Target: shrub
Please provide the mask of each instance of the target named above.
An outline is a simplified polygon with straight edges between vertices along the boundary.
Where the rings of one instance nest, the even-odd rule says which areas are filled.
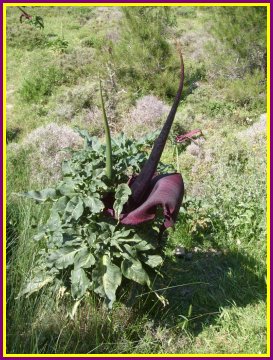
[[[159,128],[160,121],[165,117],[166,117],[169,111],[169,107],[163,102],[156,97],[152,95],[147,95],[137,100],[135,106],[129,113],[126,117],[125,125],[123,129],[128,134],[137,134],[137,136],[143,136],[145,133],[156,130]]]
[[[266,114],[262,114],[260,117],[259,121],[256,122],[251,126],[244,130],[240,131],[237,135],[238,138],[252,146],[256,147],[261,148],[265,147],[266,139],[266,128],[267,124],[266,123]]]
[[[68,80],[65,73],[61,69],[51,66],[39,70],[37,73],[31,74],[26,78],[25,78],[19,91],[19,93],[23,101],[25,101],[28,103],[37,102],[43,100],[48,97],[52,94],[56,86],[60,86],[62,84],[66,83]]]
[[[266,195],[265,172],[265,167],[263,163],[259,170],[261,174],[255,176],[253,165],[245,164],[242,171],[242,164],[240,159],[235,159],[233,166],[241,172],[239,172],[229,166],[223,167],[217,167],[212,175],[206,176],[207,183],[203,190],[202,199],[197,197],[193,198],[188,196],[182,205],[184,209],[180,215],[180,219],[177,225],[177,233],[174,235],[178,243],[183,244],[191,248],[197,246],[220,248],[230,248],[234,250],[241,248],[247,248],[255,242],[261,252],[265,251],[266,235],[266,208],[265,199]]]
[[[85,47],[75,47],[70,51],[60,53],[57,60],[57,65],[60,70],[66,75],[67,80],[71,83],[77,83],[80,77],[86,77],[96,73],[97,76],[97,68],[94,68],[94,49]]]
[[[234,7],[214,7],[215,19],[213,30],[214,35],[217,36],[227,49],[232,50],[237,56],[237,61],[244,73],[252,72],[256,69],[265,70],[266,66],[266,7],[259,6],[249,7],[236,6]]]
[[[225,86],[225,96],[227,101],[231,102],[231,101],[241,107],[246,107],[250,110],[255,110],[260,112],[264,111],[266,103],[266,84],[264,80],[264,74],[259,71],[256,71],[252,74],[248,74],[242,79],[235,79],[229,84]]]
[[[58,37],[50,38],[48,40],[46,46],[51,48],[52,49],[57,52],[65,52],[68,47],[68,41],[66,40],[62,37],[56,36]]]
[[[184,210],[180,213],[181,218],[177,225],[177,232],[174,236],[176,240],[181,242],[190,247],[203,245],[205,247],[225,248],[238,249],[249,249],[253,246],[261,252],[265,251],[266,237],[266,130],[264,115],[260,120],[248,128],[235,134],[219,139],[219,133],[209,140],[212,144],[209,148],[205,142],[202,156],[197,157],[187,176],[187,196],[183,204]],[[187,157],[187,152],[191,150],[191,144],[182,158],[183,165]]]
[[[71,87],[62,94],[58,96],[57,100],[57,104],[55,108],[52,112],[53,116],[57,117],[62,120],[67,120],[71,121],[77,114],[81,117],[86,113],[92,108],[94,107],[94,102],[96,98],[96,90],[97,92],[96,86],[92,83],[87,83],[82,85],[78,85]]]
[[[156,95],[171,97],[176,94],[175,80],[176,74],[174,70],[176,68],[170,45],[167,40],[168,34],[168,30],[173,24],[175,19],[173,11],[167,7],[122,7],[123,15],[121,26],[120,41],[115,46],[111,60],[115,63],[117,76],[121,83],[127,87],[131,88],[133,83],[133,92],[139,92],[141,96],[154,91]]]
[[[26,24],[21,24],[18,22],[7,22],[7,42],[8,46],[16,48],[16,47],[20,48],[24,48],[30,51],[38,48],[42,48],[46,47],[47,43],[47,38],[46,34],[42,31],[30,25]]]
[[[53,183],[59,179],[61,171],[61,165],[63,160],[69,157],[69,153],[66,151],[66,148],[76,148],[81,144],[82,140],[78,134],[70,128],[64,125],[59,126],[53,123],[46,125],[38,128],[31,132],[23,141],[20,148],[31,150],[29,157],[30,166],[32,175],[39,183],[43,183],[47,181]]]

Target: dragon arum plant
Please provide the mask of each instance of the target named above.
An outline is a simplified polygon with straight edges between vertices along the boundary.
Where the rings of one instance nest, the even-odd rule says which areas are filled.
[[[70,289],[73,299],[80,301],[90,290],[103,298],[106,305],[111,308],[116,298],[117,291],[124,278],[148,287],[152,290],[153,277],[163,260],[157,249],[162,231],[173,224],[183,198],[183,182],[180,174],[174,173],[174,169],[161,163],[160,159],[182,92],[184,73],[182,55],[181,56],[181,77],[179,89],[170,113],[149,157],[147,151],[156,138],[157,134],[149,135],[138,140],[127,139],[122,133],[116,138],[111,139],[100,85],[100,92],[106,135],[106,146],[95,137],[91,137],[85,130],[77,130],[84,139],[84,144],[81,150],[71,151],[71,159],[64,161],[62,167],[63,178],[55,187],[37,191],[31,191],[21,194],[42,203],[48,202],[52,204],[49,217],[46,223],[39,227],[34,239],[43,243],[45,247],[39,252],[36,264],[18,296],[28,296],[47,285],[55,290],[59,287]],[[163,213],[156,210],[158,206],[163,208]],[[153,291],[159,299],[164,299]],[[142,188],[142,193],[138,190]]]

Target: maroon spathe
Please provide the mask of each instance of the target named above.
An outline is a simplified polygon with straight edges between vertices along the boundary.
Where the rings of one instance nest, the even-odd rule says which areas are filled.
[[[182,176],[178,173],[171,174],[159,175],[152,179],[149,194],[144,202],[138,207],[128,213],[122,214],[120,222],[127,225],[137,225],[155,218],[157,207],[160,206],[163,208],[164,219],[164,226],[167,228],[173,225],[175,221],[181,205],[184,192],[184,186]]]

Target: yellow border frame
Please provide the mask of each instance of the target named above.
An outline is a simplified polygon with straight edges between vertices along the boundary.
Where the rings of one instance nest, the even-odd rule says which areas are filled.
[[[199,358],[222,357],[270,357],[270,275],[270,184],[270,3],[197,3],[134,3],[109,3],[104,3],[3,3],[3,259],[3,347],[4,351],[3,356],[8,358],[11,357],[42,357],[76,357],[80,358],[87,357],[153,357],[195,357]],[[20,5],[23,6],[112,6],[202,6],[263,6],[267,7],[267,285],[267,354],[91,354],[7,354],[6,351],[6,264],[6,182],[6,8]]]

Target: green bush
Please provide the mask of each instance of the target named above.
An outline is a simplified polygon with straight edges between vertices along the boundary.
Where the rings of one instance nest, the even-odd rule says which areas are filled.
[[[265,108],[266,102],[266,84],[264,78],[264,74],[259,71],[256,71],[252,74],[247,74],[244,79],[236,79],[225,86],[225,92],[226,100],[234,102],[238,106],[242,107],[246,107],[250,110],[257,110],[261,113],[263,113]]]
[[[202,198],[188,196],[184,201],[176,231],[173,236],[176,240],[181,239],[184,245],[191,247],[198,246],[221,248],[229,248],[235,250],[241,247],[245,249],[251,247],[255,244],[255,249],[259,245],[259,252],[264,252],[266,244],[266,164],[264,150],[258,158],[252,147],[235,146],[232,148],[226,143],[221,145],[221,150],[226,156],[219,155],[219,147],[214,158],[212,167],[203,174],[205,181]],[[198,167],[198,178],[202,183],[202,177],[201,168]],[[230,141],[238,141],[238,139],[230,138]]]
[[[236,54],[238,64],[244,72],[252,72],[256,69],[265,70],[266,66],[266,17],[267,11],[266,7],[259,6],[249,7],[236,6],[234,7],[214,7],[213,10],[215,15],[213,27],[213,33],[216,35],[226,48],[231,50]]]
[[[56,86],[60,86],[68,81],[68,79],[65,73],[59,69],[53,66],[51,66],[39,70],[39,72],[32,74],[25,78],[19,91],[20,96],[23,101],[30,103],[44,100],[52,94]]]
[[[45,33],[39,29],[28,24],[22,24],[18,22],[8,23],[7,28],[7,42],[10,47],[19,48],[24,48],[27,50],[31,51],[38,48],[43,48],[47,46],[47,37]]]
[[[118,79],[127,87],[133,88],[132,90],[140,95],[144,95],[150,92],[166,97],[173,97],[177,89],[177,81],[179,70],[178,62],[175,62],[171,47],[168,41],[170,27],[175,23],[175,16],[173,10],[167,7],[122,7],[123,15],[123,19],[121,25],[120,41],[115,45],[112,60],[115,66]]]

